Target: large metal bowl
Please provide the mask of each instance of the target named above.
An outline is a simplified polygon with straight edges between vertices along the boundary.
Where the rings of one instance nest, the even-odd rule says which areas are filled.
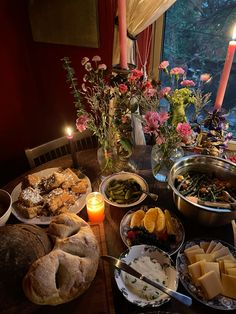
[[[209,174],[217,177],[220,179],[225,179],[227,180],[236,187],[236,165],[231,162],[218,157],[209,156],[205,155],[191,155],[182,158],[174,164],[170,171],[168,179],[168,183],[171,188],[173,192],[173,198],[176,206],[181,213],[186,216],[203,225],[210,226],[217,226],[224,225],[232,221],[231,220],[236,218],[236,210],[225,209],[219,208],[215,208],[204,206],[197,204],[187,199],[176,189],[175,184],[175,180],[178,175],[185,175],[187,172],[192,171]]]

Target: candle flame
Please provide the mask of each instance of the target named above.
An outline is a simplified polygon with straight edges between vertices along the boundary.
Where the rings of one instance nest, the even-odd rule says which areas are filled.
[[[71,137],[73,132],[72,128],[68,127],[67,126],[66,131],[67,135],[70,137]]]
[[[232,39],[235,40],[236,40],[236,24],[233,31]]]

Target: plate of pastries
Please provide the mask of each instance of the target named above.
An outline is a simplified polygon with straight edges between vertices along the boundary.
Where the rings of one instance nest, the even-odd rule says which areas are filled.
[[[50,223],[53,217],[63,213],[70,212],[77,214],[82,210],[86,203],[86,195],[92,191],[91,183],[88,177],[79,171],[74,169],[68,168],[64,169],[60,168],[50,168],[25,176],[22,181],[14,189],[11,194],[13,203],[13,207],[12,214],[19,220],[25,223],[46,225]]]

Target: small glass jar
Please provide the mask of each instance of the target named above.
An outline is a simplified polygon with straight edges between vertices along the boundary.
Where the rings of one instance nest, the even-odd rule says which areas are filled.
[[[103,222],[103,221],[105,217],[105,203],[104,198],[102,194],[98,192],[91,192],[93,193],[89,193],[86,198],[86,204],[88,217],[90,222],[94,223],[98,223]]]

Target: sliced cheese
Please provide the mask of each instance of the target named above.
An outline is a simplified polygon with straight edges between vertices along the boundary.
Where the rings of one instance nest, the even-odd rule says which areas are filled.
[[[220,280],[216,273],[213,271],[211,271],[198,278],[198,282],[199,282],[206,298],[207,299],[209,300],[222,293],[223,288]]]
[[[236,267],[236,262],[230,261],[224,261],[224,268],[225,270],[229,268],[233,268]]]
[[[200,241],[200,247],[206,252],[208,247],[210,243],[211,242],[206,241],[202,241],[201,243]]]
[[[215,259],[217,260],[215,261],[227,260],[232,261],[236,261],[236,259],[231,255],[233,254],[227,254],[229,255],[225,255]]]
[[[196,262],[195,256],[197,255],[195,254],[204,254],[204,250],[200,248],[195,249],[191,250],[185,252],[185,254],[187,258],[190,263],[191,264]]]
[[[200,261],[196,262],[190,265],[188,265],[188,270],[191,277],[196,285],[199,285],[198,280],[198,278],[202,276],[201,268],[201,264],[205,261]]]
[[[230,253],[230,251],[228,247],[223,246],[223,247],[216,251],[211,253],[212,254],[213,254],[215,260],[220,257],[224,256],[225,255],[229,255]]]
[[[226,274],[233,276],[235,276],[236,278],[236,267],[234,268],[227,268],[226,270]]]
[[[216,245],[218,243],[216,242],[213,240],[212,240],[209,245],[206,251],[206,253],[211,253],[211,252]]]
[[[190,247],[189,247],[184,250],[184,253],[187,252],[191,250],[200,249],[200,246],[198,245],[194,245]]]
[[[195,261],[205,260],[209,262],[210,262],[214,261],[214,257],[210,252],[209,254],[205,253],[200,253],[199,255],[199,253],[195,255]]]
[[[211,253],[212,253],[222,248],[223,247],[222,243],[218,242],[212,250]]]
[[[222,279],[223,295],[227,296],[228,297],[236,299],[236,277],[229,275],[223,273],[222,275]]]
[[[219,267],[221,275],[223,273],[225,273],[224,260],[221,260],[217,263],[219,263]]]
[[[203,275],[210,271],[215,271],[216,273],[219,277],[220,279],[220,274],[219,263],[217,262],[209,262],[205,261],[200,264],[202,275]]]

